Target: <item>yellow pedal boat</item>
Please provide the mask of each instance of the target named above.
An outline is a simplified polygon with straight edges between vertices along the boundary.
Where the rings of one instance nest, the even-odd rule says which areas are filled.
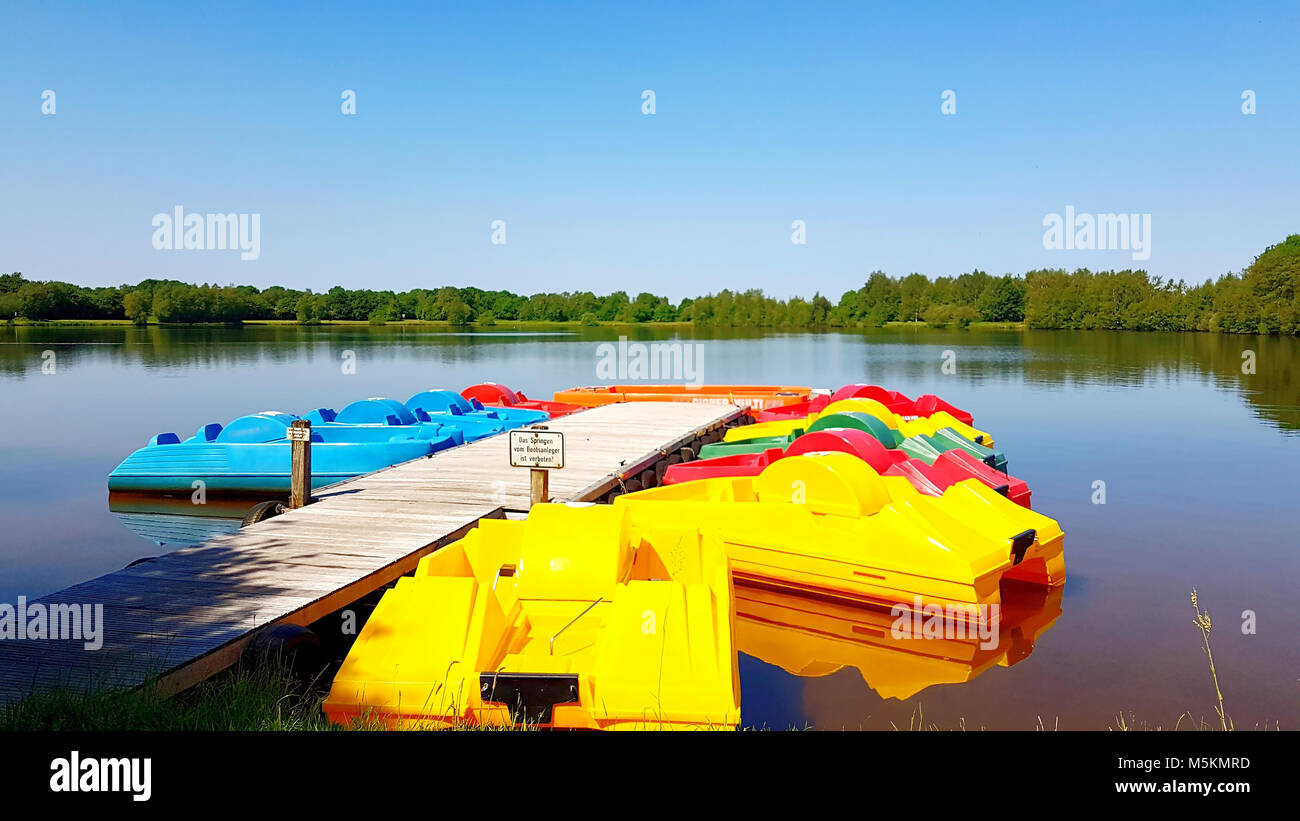
[[[734,728],[740,720],[740,691],[734,644],[734,609],[729,568],[724,549],[690,528],[647,528],[633,534],[625,507],[535,505],[525,521],[483,520],[466,537],[422,559],[413,577],[404,577],[382,597],[336,676],[323,709],[333,722],[378,721],[391,728],[433,728],[458,724],[521,724],[559,728],[620,729]]]
[[[686,482],[617,497],[615,507],[631,509],[633,528],[642,529],[670,520],[680,527],[696,527],[726,546],[736,582],[755,583],[884,606],[924,604],[951,608],[973,621],[985,621],[988,605],[1000,602],[1000,584],[1004,578],[1051,586],[1064,584],[1063,532],[1054,520],[1020,506],[974,479],[954,483],[939,498],[920,494],[906,478],[881,476],[860,458],[839,452],[793,456],[773,462],[756,477],[726,477]]]

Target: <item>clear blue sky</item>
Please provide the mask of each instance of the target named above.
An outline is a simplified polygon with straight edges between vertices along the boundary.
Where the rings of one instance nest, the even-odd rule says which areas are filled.
[[[1059,10],[1037,3],[986,11],[977,4],[625,4],[394,4],[352,9],[321,4],[223,4],[9,4],[0,29],[0,268],[38,278],[111,285],[152,276],[264,286],[404,288],[452,284],[516,290],[648,290],[677,298],[727,287],[759,287],[780,296],[821,291],[835,297],[871,272],[955,274],[977,267],[997,273],[1040,267],[1145,267],[1156,274],[1199,280],[1243,267],[1263,248],[1300,229],[1300,4],[1088,3]],[[247,262],[231,251],[154,251],[151,218],[178,205],[189,211],[261,213],[261,257]],[[1044,250],[1042,218],[1069,205],[1082,212],[1151,213],[1153,254],[1142,264],[1123,251]],[[808,245],[792,246],[790,222],[807,222]],[[494,219],[507,221],[507,245],[488,241]],[[940,114],[941,92],[957,92],[957,115]],[[340,113],[342,90],[357,92],[357,115]],[[641,114],[642,90],[656,91],[657,114]],[[1257,93],[1257,115],[1240,112],[1245,88]],[[56,91],[57,114],[40,113],[44,89]]]

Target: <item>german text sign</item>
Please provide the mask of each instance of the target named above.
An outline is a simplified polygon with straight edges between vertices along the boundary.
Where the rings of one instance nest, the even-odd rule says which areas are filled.
[[[562,432],[553,431],[521,429],[509,431],[510,465],[517,467],[559,469],[564,467],[564,440]]]

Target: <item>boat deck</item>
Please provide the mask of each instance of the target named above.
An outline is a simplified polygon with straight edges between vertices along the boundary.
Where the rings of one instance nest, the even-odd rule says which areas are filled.
[[[177,692],[233,664],[257,630],[273,623],[309,624],[352,603],[413,570],[421,557],[461,537],[481,519],[528,507],[530,471],[509,466],[507,436],[501,435],[418,459],[315,491],[313,505],[54,593],[28,604],[103,604],[103,647],[92,652],[75,640],[0,640],[0,702],[56,687],[79,691],[133,687],[154,679],[164,692]],[[566,467],[550,473],[550,497],[556,500],[594,500],[706,431],[716,428],[742,413],[738,407],[681,403],[628,403],[598,407],[548,422],[548,427],[565,433]]]

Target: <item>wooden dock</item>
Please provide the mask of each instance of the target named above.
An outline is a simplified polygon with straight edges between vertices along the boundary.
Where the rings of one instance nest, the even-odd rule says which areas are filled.
[[[166,692],[177,692],[235,663],[257,630],[274,623],[310,624],[411,572],[421,557],[463,536],[481,519],[529,507],[529,470],[509,466],[507,437],[503,434],[317,490],[313,504],[206,542],[45,596],[33,604],[103,604],[103,647],[87,651],[80,640],[0,640],[0,702],[60,686],[76,691],[134,687],[153,680]],[[627,403],[594,408],[546,423],[566,436],[566,467],[550,474],[550,495],[553,500],[579,501],[596,499],[706,432],[717,429],[742,412],[734,406],[675,403]]]

